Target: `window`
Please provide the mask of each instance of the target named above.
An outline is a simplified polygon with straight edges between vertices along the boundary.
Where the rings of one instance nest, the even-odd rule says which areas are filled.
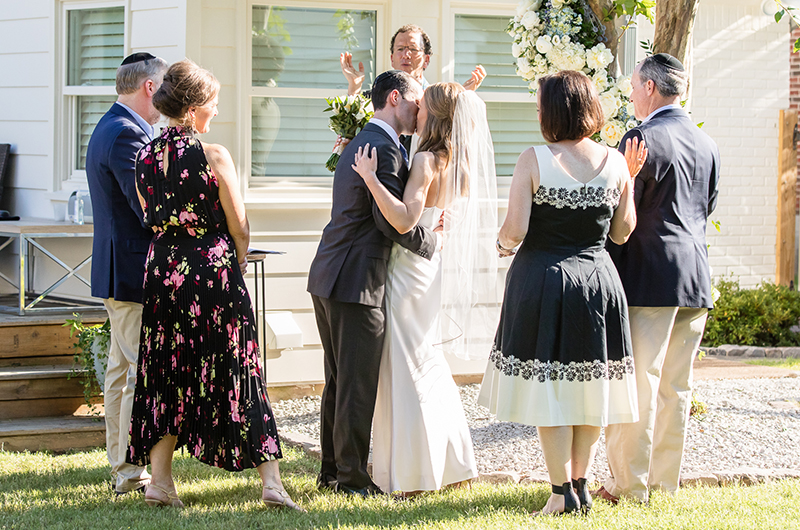
[[[283,6],[254,5],[252,9],[251,42],[252,67],[251,86],[251,111],[250,188],[278,179],[300,180],[331,176],[324,166],[336,137],[328,130],[328,115],[322,111],[327,107],[324,98],[346,92],[347,84],[341,72],[339,56],[342,51],[351,51],[355,64],[362,62],[365,68],[365,87],[373,81],[376,67],[376,38],[377,12],[368,10],[326,9]]]
[[[514,58],[511,53],[511,39],[506,32],[509,16],[455,14],[454,27],[454,72],[456,80],[467,80],[476,64],[481,64],[487,69],[487,76],[478,92],[486,103],[488,118],[495,149],[496,172],[498,177],[511,177],[518,155],[528,147],[545,143],[539,130],[535,100],[530,95],[526,82],[516,75]]]
[[[68,178],[85,169],[86,151],[90,137],[98,121],[116,99],[115,84],[116,69],[124,58],[125,26],[125,10],[123,6],[100,7],[88,9],[78,9],[67,6],[65,10],[66,64],[63,91],[65,98],[65,123],[69,124],[66,133],[66,147],[69,163]]]

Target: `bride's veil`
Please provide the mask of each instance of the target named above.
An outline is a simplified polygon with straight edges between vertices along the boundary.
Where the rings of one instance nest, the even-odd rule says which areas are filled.
[[[452,140],[453,155],[448,176],[447,212],[445,216],[442,255],[442,311],[440,317],[442,329],[442,348],[464,360],[484,360],[488,358],[499,318],[497,278],[497,255],[494,244],[498,229],[496,179],[493,146],[486,115],[485,103],[472,91],[463,91],[458,97],[453,121]]]

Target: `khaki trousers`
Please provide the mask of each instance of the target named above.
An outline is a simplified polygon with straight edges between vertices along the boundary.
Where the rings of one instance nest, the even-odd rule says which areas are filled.
[[[104,303],[110,319],[111,333],[104,391],[107,454],[116,491],[121,493],[134,490],[149,482],[150,477],[145,468],[126,463],[126,456],[134,395],[143,305],[138,303],[117,301],[113,299],[105,299]]]
[[[629,312],[639,409],[639,422],[608,425],[605,429],[607,454],[611,476],[603,487],[616,497],[624,496],[645,502],[649,497],[649,489],[661,489],[672,493],[678,489],[681,465],[691,402],[692,364],[702,337],[707,317],[707,309],[667,307],[630,307]]]

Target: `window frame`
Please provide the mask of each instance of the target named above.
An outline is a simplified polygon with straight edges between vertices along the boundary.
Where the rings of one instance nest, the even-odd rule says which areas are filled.
[[[101,86],[84,86],[68,85],[69,45],[69,15],[71,11],[89,10],[119,7],[123,7],[123,58],[128,55],[129,45],[129,6],[127,0],[82,0],[78,1],[62,0],[59,12],[61,19],[59,25],[61,31],[58,42],[61,48],[59,56],[59,67],[56,73],[57,83],[60,93],[60,108],[56,114],[61,117],[61,125],[56,133],[59,137],[56,160],[60,161],[56,176],[55,191],[67,187],[87,186],[86,169],[78,169],[77,151],[78,135],[77,111],[80,97],[91,96],[104,96],[117,98],[115,85]]]
[[[252,108],[255,98],[268,97],[299,99],[319,99],[347,94],[346,89],[303,88],[297,87],[255,87],[252,83],[252,39],[253,7],[270,5],[283,7],[333,10],[344,9],[376,11],[376,73],[387,69],[388,55],[387,13],[389,0],[349,0],[334,5],[330,2],[307,0],[247,0],[245,8],[245,36],[242,42],[245,52],[242,56],[239,81],[240,87],[240,99],[243,103],[240,114],[241,147],[240,156],[241,164],[239,170],[242,192],[247,202],[266,202],[295,203],[310,206],[318,203],[329,206],[333,175],[320,177],[304,176],[258,176],[259,186],[251,186],[252,142]],[[326,161],[320,160],[321,166]]]
[[[443,18],[443,48],[442,55],[444,63],[442,79],[446,81],[455,81],[462,82],[466,80],[455,80],[455,20],[458,15],[477,16],[485,16],[497,18],[502,17],[513,18],[516,13],[517,4],[504,2],[499,4],[483,2],[451,2],[449,11]],[[531,103],[536,104],[536,99],[528,92],[495,92],[481,88],[475,92],[487,103]],[[497,182],[498,188],[507,190],[511,185],[512,176],[497,176]],[[509,46],[509,63],[513,57]]]

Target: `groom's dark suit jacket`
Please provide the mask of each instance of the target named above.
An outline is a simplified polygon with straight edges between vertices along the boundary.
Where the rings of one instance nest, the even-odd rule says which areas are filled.
[[[383,303],[388,261],[393,241],[429,260],[435,251],[436,238],[433,232],[418,226],[401,236],[384,218],[363,180],[351,166],[358,148],[368,143],[377,148],[378,158],[377,177],[391,193],[401,199],[408,176],[408,170],[400,150],[386,132],[371,122],[344,149],[334,175],[331,220],[325,228],[315,257],[309,271],[308,292],[319,297],[380,308]]]
[[[720,165],[718,148],[714,141],[696,126],[682,109],[671,108],[658,113],[652,119],[629,131],[620,142],[620,150],[624,150],[626,139],[636,137],[645,140],[649,152],[646,161],[636,180],[634,193],[637,215],[637,226],[626,243],[620,247],[609,242],[609,250],[619,272],[630,306],[709,308],[713,307],[706,240],[707,219],[716,206]]]

